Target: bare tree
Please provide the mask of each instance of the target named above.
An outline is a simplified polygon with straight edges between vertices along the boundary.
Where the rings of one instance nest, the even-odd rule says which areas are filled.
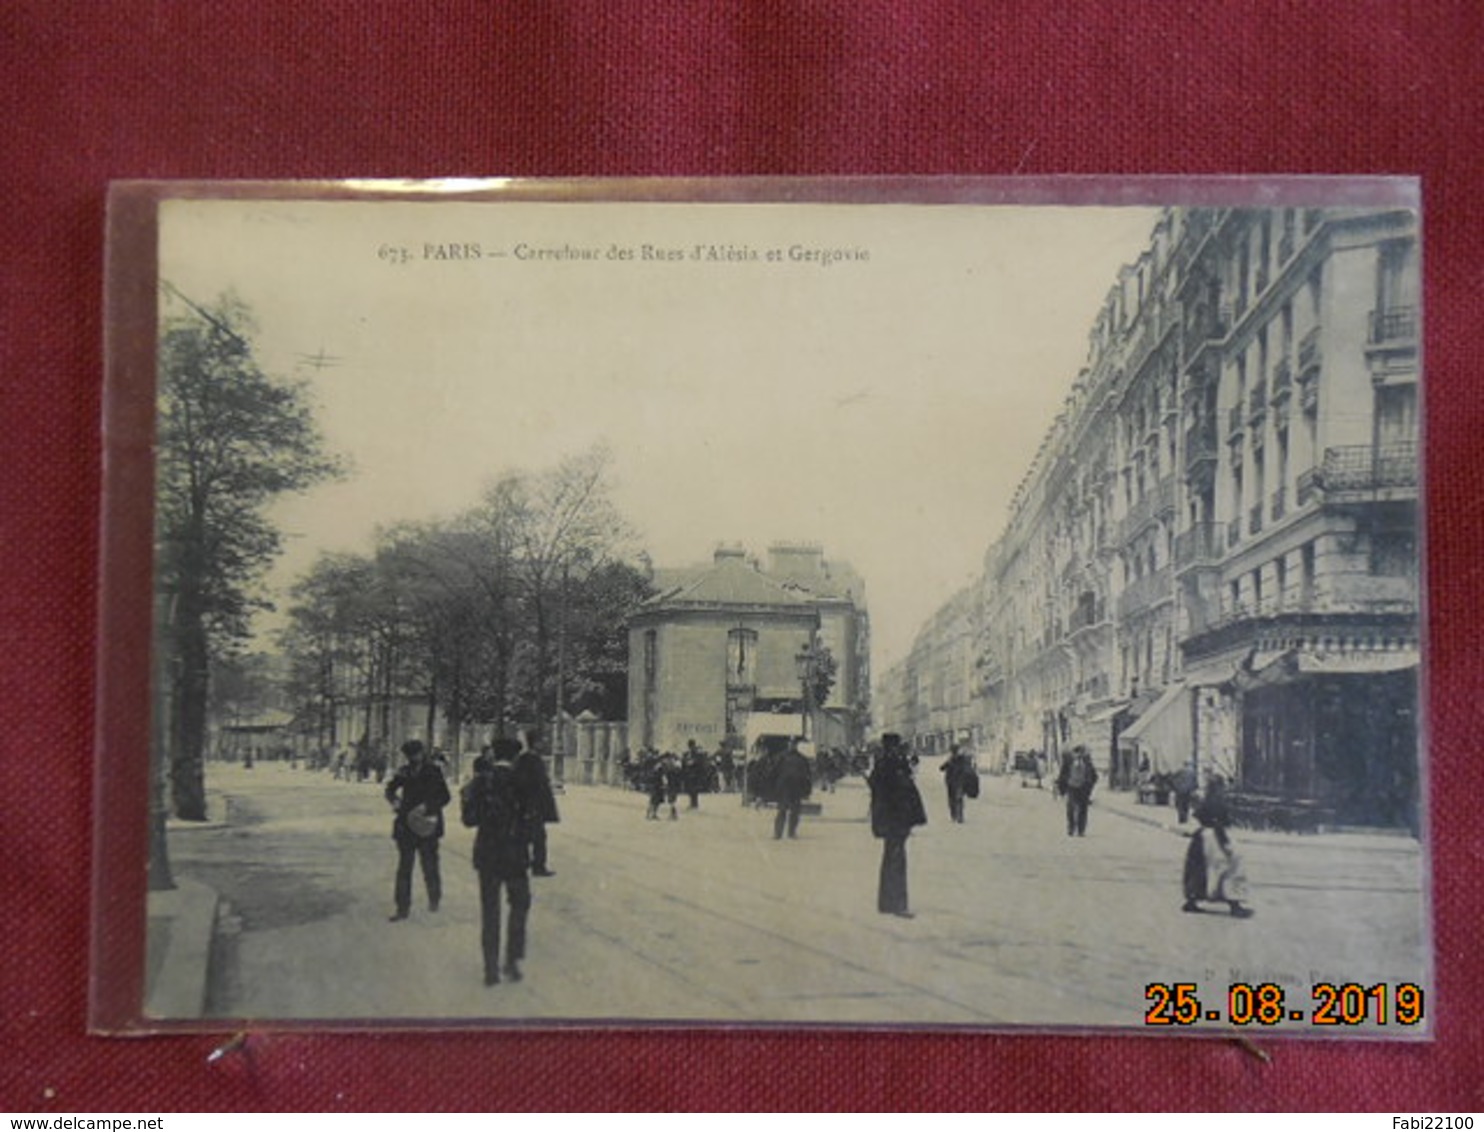
[[[300,714],[316,720],[318,742],[335,748],[346,740],[340,732],[340,709],[351,695],[356,673],[363,671],[367,651],[358,619],[357,596],[367,584],[372,564],[365,557],[342,554],[324,554],[293,588],[287,628],[280,635],[278,645],[288,658],[288,695]]]
[[[315,675],[336,657],[361,673],[357,699],[365,702],[365,738],[386,738],[382,716],[394,696],[419,696],[425,703],[429,743],[440,711],[456,737],[468,723],[489,723],[501,735],[514,720],[547,719],[573,701],[609,714],[626,706],[626,615],[650,593],[647,577],[624,559],[630,532],[610,499],[606,452],[597,448],[544,473],[510,473],[490,484],[477,506],[451,521],[405,523],[380,531],[372,555],[327,557],[297,586],[292,633],[283,639],[300,679],[300,701],[325,700],[327,683]]]
[[[530,614],[532,656],[531,697],[539,718],[552,718],[564,709],[569,618],[574,586],[585,586],[597,573],[624,556],[634,535],[612,500],[611,452],[601,444],[566,460],[553,469],[521,482],[521,489],[515,493],[518,546],[517,561]]]

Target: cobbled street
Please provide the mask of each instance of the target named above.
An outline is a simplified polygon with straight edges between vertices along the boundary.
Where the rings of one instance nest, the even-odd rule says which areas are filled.
[[[175,873],[214,887],[224,902],[208,992],[208,1013],[218,1018],[575,1021],[903,1024],[942,1026],[1116,1026],[1144,1030],[1149,982],[1195,982],[1204,1008],[1225,1007],[1228,983],[1274,981],[1286,988],[1286,1006],[1312,1011],[1311,983],[1426,982],[1422,859],[1417,842],[1405,837],[1341,833],[1304,836],[1236,832],[1252,883],[1255,918],[1181,914],[1180,871],[1186,842],[1173,827],[1173,810],[1136,806],[1128,796],[1096,796],[1086,837],[1070,839],[1052,792],[989,776],[962,826],[949,823],[937,765],[924,762],[918,776],[931,821],[908,842],[912,920],[881,916],[874,908],[880,845],[869,832],[865,783],[847,778],[802,825],[797,841],[772,839],[772,813],[743,807],[736,795],[705,795],[694,812],[681,797],[678,820],[646,821],[644,796],[612,787],[567,785],[550,837],[553,877],[536,879],[524,982],[485,988],[480,976],[478,889],[470,860],[473,832],[458,826],[456,801],[442,848],[444,903],[430,914],[418,875],[411,920],[389,924],[395,852],[380,787],[274,763],[208,766],[208,787],[227,820],[198,828],[172,827],[170,850]],[[1285,1018],[1283,1031],[1337,1032]],[[1407,1036],[1389,1019],[1385,1036]]]

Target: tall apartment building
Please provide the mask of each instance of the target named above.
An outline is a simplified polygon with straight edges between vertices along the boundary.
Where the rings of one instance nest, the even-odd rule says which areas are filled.
[[[1158,773],[1192,761],[1199,773],[1223,772],[1255,809],[1334,822],[1407,826],[1416,820],[1418,603],[1418,253],[1415,211],[1397,208],[1281,209],[1168,209],[1158,218],[1145,253],[1121,272],[1091,330],[1088,360],[1017,492],[1005,530],[988,551],[974,611],[973,714],[984,757],[1089,745],[1114,786],[1131,786],[1142,760]],[[957,642],[933,620],[889,686],[908,689]],[[896,725],[933,730],[934,720],[905,694]]]

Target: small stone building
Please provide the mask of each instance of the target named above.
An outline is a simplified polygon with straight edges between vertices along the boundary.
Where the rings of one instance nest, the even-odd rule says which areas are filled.
[[[786,714],[807,711],[813,741],[828,746],[848,746],[862,739],[869,702],[869,632],[861,579],[848,565],[827,562],[820,547],[807,544],[778,544],[770,548],[767,569],[738,546],[720,546],[707,566],[655,572],[659,592],[630,617],[629,738],[632,744],[679,751],[692,739],[710,750],[727,741],[740,745],[751,717],[760,712]],[[835,681],[824,704],[805,702],[804,675],[812,656],[827,649],[836,666]]]

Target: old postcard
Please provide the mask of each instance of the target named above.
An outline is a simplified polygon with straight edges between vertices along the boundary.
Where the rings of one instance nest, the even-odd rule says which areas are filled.
[[[1423,732],[1418,187],[1410,180],[639,183],[120,185],[114,190],[102,734],[94,1027],[107,1030],[213,1025],[836,1025],[1419,1038],[1430,1035],[1432,980]]]

